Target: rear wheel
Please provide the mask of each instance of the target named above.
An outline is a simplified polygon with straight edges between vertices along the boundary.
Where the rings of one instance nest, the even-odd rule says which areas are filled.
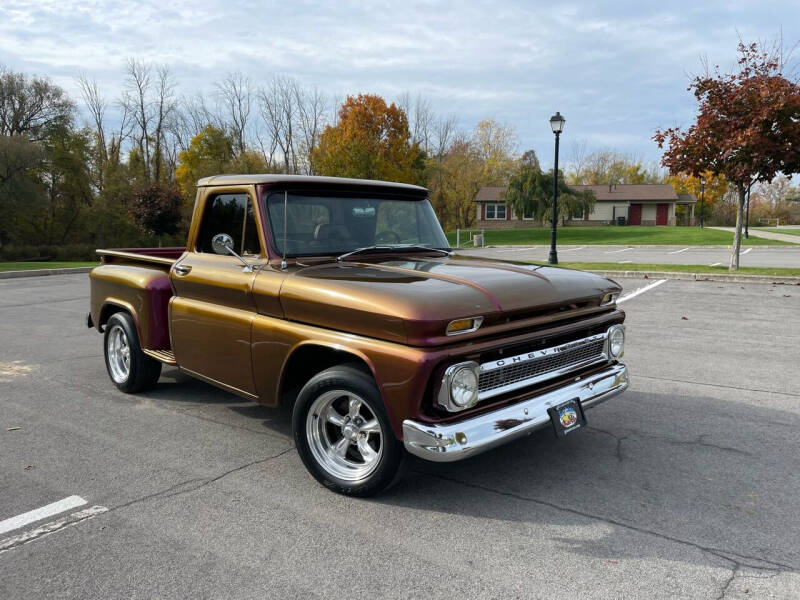
[[[159,379],[162,363],[150,357],[142,352],[134,322],[131,316],[123,311],[111,315],[105,327],[104,346],[105,360],[108,373],[113,383],[122,391],[128,393],[133,393],[152,388]]]
[[[405,452],[401,442],[396,439],[387,418],[382,399],[373,380],[359,370],[340,366],[326,370],[312,378],[300,391],[293,412],[293,431],[299,454],[310,473],[325,486],[339,493],[357,496],[368,496],[382,491],[391,485],[399,475]]]

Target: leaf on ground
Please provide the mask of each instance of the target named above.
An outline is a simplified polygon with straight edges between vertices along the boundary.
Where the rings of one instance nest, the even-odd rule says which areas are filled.
[[[687,321],[689,320],[686,316],[682,316],[681,319],[682,320],[687,320]]]
[[[21,427],[17,426],[7,427],[7,431],[13,431],[21,429]]]

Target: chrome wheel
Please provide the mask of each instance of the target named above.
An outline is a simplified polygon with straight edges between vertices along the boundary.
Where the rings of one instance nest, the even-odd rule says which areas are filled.
[[[306,433],[310,450],[317,463],[332,476],[350,482],[357,482],[367,478],[378,467],[383,451],[383,431],[375,414],[366,402],[356,394],[345,390],[330,390],[320,395],[313,403],[306,416]]]
[[[122,326],[114,324],[108,334],[107,341],[107,352],[110,375],[115,383],[122,384],[128,380],[130,374],[131,352],[130,344],[126,333]]]

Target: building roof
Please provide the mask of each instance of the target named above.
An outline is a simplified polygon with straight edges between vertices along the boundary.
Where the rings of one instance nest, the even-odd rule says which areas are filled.
[[[597,201],[606,202],[622,201],[627,202],[674,202],[679,199],[672,186],[668,184],[605,184],[601,185],[575,185],[570,187],[577,190],[591,190],[595,194]]]
[[[247,185],[279,183],[325,185],[363,186],[387,188],[398,190],[428,193],[427,189],[419,186],[402,183],[373,180],[356,179],[333,177],[275,174],[228,174],[202,178],[197,182],[198,187],[211,186],[238,185]]]
[[[503,193],[506,189],[505,186],[489,185],[478,190],[478,194],[475,198],[475,202],[502,202],[503,198]]]
[[[601,185],[570,185],[573,190],[591,190],[595,195],[598,202],[669,202],[690,203],[696,201],[693,195],[687,194],[677,195],[671,185],[667,184],[605,184]],[[488,186],[480,189],[475,199],[476,202],[493,202],[502,201],[502,194],[505,187]]]

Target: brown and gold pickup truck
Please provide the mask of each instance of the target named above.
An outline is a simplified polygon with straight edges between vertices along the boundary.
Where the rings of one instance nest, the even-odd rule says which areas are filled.
[[[103,262],[91,272],[91,308],[87,324],[104,333],[105,360],[110,378],[121,391],[138,392],[156,385],[163,363],[240,396],[269,406],[290,405],[296,448],[312,476],[339,493],[369,495],[384,489],[396,479],[407,452],[431,461],[457,461],[545,427],[562,436],[585,425],[585,411],[628,388],[627,368],[619,362],[624,347],[624,313],[615,307],[620,286],[595,274],[453,254],[422,187],[375,181],[277,175],[214,176],[200,180],[186,248],[98,250]]]

